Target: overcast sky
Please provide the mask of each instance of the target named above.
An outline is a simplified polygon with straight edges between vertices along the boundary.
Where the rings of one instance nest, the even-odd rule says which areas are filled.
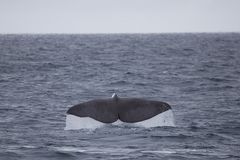
[[[0,0],[0,33],[152,33],[175,32],[240,32],[240,0]]]

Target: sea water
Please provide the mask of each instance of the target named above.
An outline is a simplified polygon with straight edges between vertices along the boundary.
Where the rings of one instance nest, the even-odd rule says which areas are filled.
[[[45,159],[53,160],[66,159],[182,159],[240,159],[240,34],[230,33],[228,34],[124,34],[70,35],[0,35],[0,155],[0,160],[30,160],[34,159],[38,160]],[[164,101],[171,105],[175,120],[175,127],[170,126],[156,127],[139,127],[130,125],[105,125],[94,130],[65,130],[66,112],[73,105],[93,99],[110,97],[115,92],[121,97],[133,97]]]

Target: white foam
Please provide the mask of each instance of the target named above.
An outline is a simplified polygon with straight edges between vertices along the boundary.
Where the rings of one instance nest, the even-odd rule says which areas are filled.
[[[66,119],[66,125],[65,129],[67,130],[84,129],[94,129],[104,126],[104,123],[97,121],[89,117],[80,117],[69,114],[67,114]]]
[[[151,151],[140,151],[143,153],[147,153],[160,154],[170,154],[177,153],[175,151],[165,150],[156,150],[158,151],[153,150]]]
[[[168,110],[151,118],[140,122],[132,123],[125,123],[119,120],[115,121],[117,122],[112,123],[112,125],[117,125],[126,124],[135,126],[146,127],[146,128],[162,126],[175,126],[173,113],[172,110]],[[80,117],[69,114],[67,114],[66,119],[66,125],[65,130],[87,129],[95,129],[103,126],[108,124],[103,123],[95,120],[89,117]]]
[[[164,150],[151,150],[141,151],[142,153],[146,153],[161,154],[172,154],[179,153],[183,154],[188,153],[197,153],[201,154],[203,153],[205,154],[210,151],[208,151],[204,149],[197,149],[199,150],[195,149],[168,149]]]
[[[82,148],[78,147],[62,146],[60,147],[52,147],[52,149],[60,152],[73,152],[93,154],[104,154],[117,155],[121,155],[129,153],[135,150],[132,149],[120,148],[116,147],[114,148],[110,147],[112,148],[104,147],[105,148],[99,147],[80,147]]]
[[[65,146],[63,147],[53,147],[53,149],[61,152],[77,152],[82,153],[86,152],[86,150],[78,148]]]
[[[134,123],[135,125],[144,127],[148,128],[152,127],[165,126],[175,126],[174,118],[172,110],[168,110],[151,118],[140,122]]]

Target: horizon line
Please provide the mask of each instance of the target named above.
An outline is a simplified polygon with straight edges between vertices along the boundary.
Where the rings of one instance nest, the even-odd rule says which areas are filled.
[[[15,32],[11,33],[0,33],[0,35],[78,35],[93,35],[110,34],[239,34],[240,32],[240,31],[236,32],[237,31],[218,31],[214,32],[74,32],[55,32],[44,32],[46,33],[40,32],[23,32],[19,33]]]

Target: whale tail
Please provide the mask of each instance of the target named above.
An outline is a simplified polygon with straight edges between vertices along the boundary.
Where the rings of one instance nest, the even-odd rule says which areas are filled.
[[[172,110],[168,110],[168,111],[162,113],[156,116],[146,120],[134,123],[125,123],[120,120],[115,121],[112,125],[117,126],[122,125],[126,125],[134,127],[140,127],[149,128],[154,127],[167,126],[174,127],[175,125],[174,115]],[[95,120],[89,117],[80,117],[69,114],[67,114],[66,119],[66,123],[65,130],[69,130],[88,129],[92,130],[105,126],[110,124],[103,123]]]
[[[113,93],[112,98],[104,99],[97,99],[81,103],[72,107],[67,111],[66,124],[66,129],[76,129],[93,128],[97,128],[106,124],[119,124],[117,122],[139,126],[147,127],[168,126],[174,126],[174,119],[172,110],[170,105],[164,102],[159,101],[147,100],[139,98],[119,98],[116,93]]]

